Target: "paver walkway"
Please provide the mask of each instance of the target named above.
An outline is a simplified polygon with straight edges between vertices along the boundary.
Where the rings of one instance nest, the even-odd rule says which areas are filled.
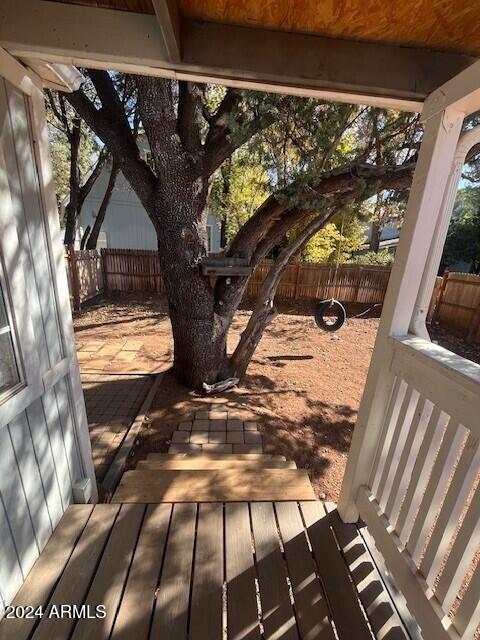
[[[256,422],[252,420],[244,421],[236,417],[234,412],[228,411],[228,407],[219,405],[212,410],[199,410],[195,412],[193,420],[180,422],[177,430],[173,432],[169,453],[207,452],[224,453],[262,453],[262,439]]]
[[[120,445],[130,425],[135,418],[146,395],[152,383],[152,377],[129,374],[122,375],[104,374],[90,374],[82,373],[81,377],[85,400],[92,450],[97,482],[101,482],[117,449]]]
[[[85,341],[77,338],[77,355],[81,371],[99,371],[128,373],[155,373],[167,368],[171,365],[170,353],[159,354],[152,344],[152,337],[141,337],[137,339],[113,339],[93,341]]]

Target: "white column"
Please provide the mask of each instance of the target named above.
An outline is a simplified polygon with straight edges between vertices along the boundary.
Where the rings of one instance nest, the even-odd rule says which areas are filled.
[[[358,518],[358,511],[355,502],[359,487],[367,483],[380,434],[385,410],[393,383],[393,377],[389,370],[392,353],[389,336],[399,336],[407,334],[411,322],[415,304],[426,266],[444,196],[449,178],[464,117],[464,113],[449,107],[432,115],[427,121],[398,247],[385,299],[378,333],[350,450],[338,506],[339,513],[345,522],[355,522]]]
[[[471,148],[480,142],[480,125],[472,129],[463,132],[458,143],[454,159],[439,215],[436,223],[434,235],[428,256],[415,306],[410,328],[410,332],[425,339],[430,339],[425,323],[431,298],[443,251],[461,176],[466,157]]]

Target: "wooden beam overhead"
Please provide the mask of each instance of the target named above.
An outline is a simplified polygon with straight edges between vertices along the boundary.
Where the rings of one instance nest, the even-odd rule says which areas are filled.
[[[179,43],[171,6],[168,10],[164,0],[159,14],[163,25],[170,23],[172,28],[159,38],[157,16],[38,0],[23,0],[22,12],[18,11],[18,0],[3,0],[0,6],[0,45],[17,57],[39,58],[43,60],[170,77],[174,77],[304,95],[315,95],[321,98],[418,111],[427,95],[471,64],[473,59],[467,56],[398,46],[332,39],[314,35],[271,31],[255,28],[183,20],[181,27],[181,61],[172,61],[172,39]]]
[[[158,21],[164,41],[168,57],[170,62],[180,62],[181,57],[180,28],[180,17],[176,0],[152,0],[153,5],[156,17]]]

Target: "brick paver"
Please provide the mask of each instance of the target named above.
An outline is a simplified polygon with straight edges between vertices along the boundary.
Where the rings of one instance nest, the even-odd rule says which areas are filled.
[[[109,466],[129,427],[135,418],[152,383],[152,378],[148,376],[130,375],[89,374],[83,373],[81,377],[85,400],[93,458],[97,480],[101,482]]]
[[[223,405],[214,404],[210,409],[202,409],[192,410],[191,415],[184,411],[178,416],[179,420],[170,440],[169,453],[199,453],[203,452],[228,453],[263,453],[262,438],[258,429],[258,425],[253,416],[228,407]]]

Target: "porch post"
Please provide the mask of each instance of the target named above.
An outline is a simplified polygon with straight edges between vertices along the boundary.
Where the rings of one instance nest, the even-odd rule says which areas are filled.
[[[392,351],[389,336],[407,335],[431,247],[464,118],[463,112],[451,107],[434,112],[427,120],[399,244],[387,291],[374,350],[355,428],[339,500],[338,509],[343,522],[355,522],[359,518],[355,501],[360,486],[367,484],[380,435],[385,411],[393,385],[393,375],[390,370]]]
[[[463,132],[459,140],[445,193],[435,229],[432,245],[428,254],[428,260],[425,267],[410,327],[410,332],[425,339],[430,339],[425,323],[430,303],[435,280],[440,263],[451,217],[466,157],[471,148],[475,145],[480,143],[480,125]]]

